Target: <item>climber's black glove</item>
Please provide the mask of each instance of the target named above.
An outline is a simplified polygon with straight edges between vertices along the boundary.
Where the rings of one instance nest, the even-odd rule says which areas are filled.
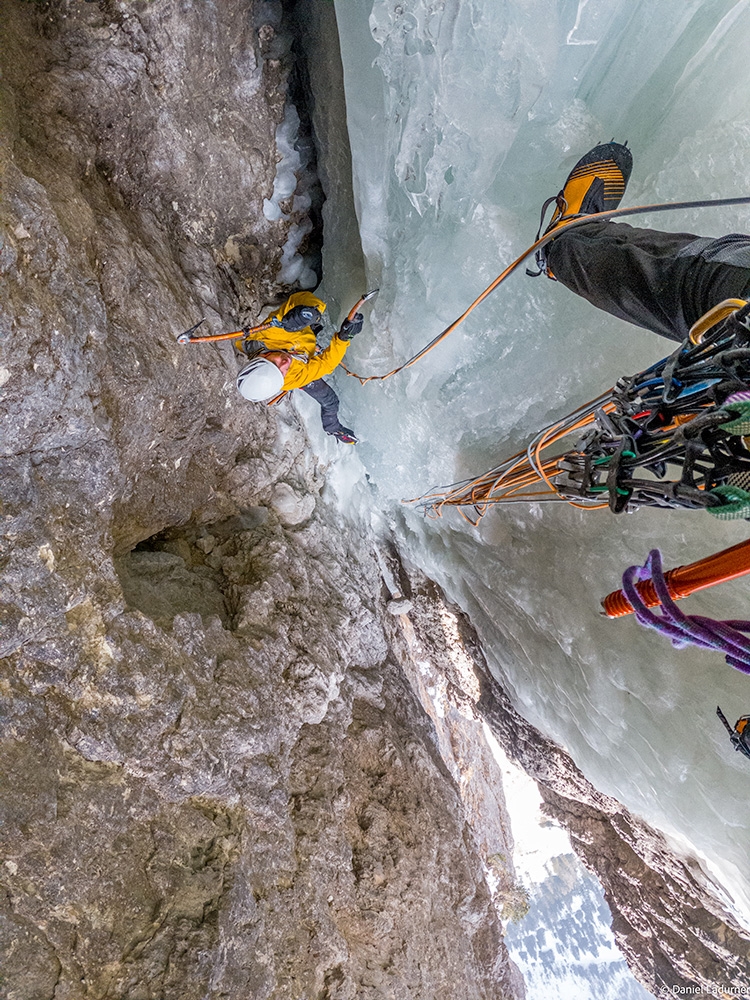
[[[281,327],[288,332],[298,332],[315,323],[319,323],[321,319],[321,314],[317,308],[310,306],[302,305],[298,305],[285,314],[280,322]]]
[[[345,341],[349,341],[361,331],[363,327],[363,315],[357,312],[352,320],[346,319],[344,320],[338,333],[338,339]]]

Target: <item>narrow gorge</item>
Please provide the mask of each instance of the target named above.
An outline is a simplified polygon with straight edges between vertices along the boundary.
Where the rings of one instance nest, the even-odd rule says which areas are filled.
[[[699,863],[675,856],[662,836],[592,787],[565,752],[523,720],[490,670],[470,621],[403,553],[388,510],[366,517],[337,490],[337,444],[312,440],[293,400],[271,407],[247,404],[235,391],[236,362],[229,343],[200,349],[178,345],[176,336],[202,318],[213,333],[236,328],[285,297],[327,260],[325,213],[349,216],[348,255],[357,238],[345,158],[316,165],[325,147],[345,148],[345,136],[325,136],[311,94],[337,80],[335,67],[315,65],[315,37],[336,26],[331,3],[270,0],[3,0],[0,16],[0,405],[3,431],[0,455],[0,993],[9,1000],[200,1000],[353,1000],[357,998],[522,1000],[524,984],[504,945],[503,929],[518,891],[500,770],[482,734],[487,722],[506,753],[539,783],[548,813],[569,829],[576,852],[603,883],[617,939],[636,977],[655,994],[664,986],[750,986],[750,935],[729,913]],[[291,107],[299,120],[296,191],[275,195]],[[364,477],[351,488],[368,497]]]

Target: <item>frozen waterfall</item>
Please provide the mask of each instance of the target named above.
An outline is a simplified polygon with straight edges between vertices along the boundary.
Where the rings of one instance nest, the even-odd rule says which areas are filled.
[[[740,541],[747,533],[745,522],[717,523],[698,512],[645,511],[624,518],[562,506],[495,508],[475,530],[453,512],[433,522],[399,501],[491,468],[545,424],[670,351],[668,342],[602,314],[551,282],[518,274],[486,301],[459,330],[419,365],[388,381],[364,385],[337,375],[346,410],[355,413],[361,461],[413,559],[471,614],[494,668],[528,719],[567,748],[591,781],[703,859],[749,922],[748,821],[744,808],[750,764],[733,752],[714,712],[719,703],[731,720],[750,710],[750,684],[717,655],[676,649],[630,620],[611,622],[599,617],[599,600],[655,545],[662,549],[667,567],[679,565]],[[749,0],[336,0],[354,167],[354,193],[370,287],[381,285],[369,329],[350,351],[349,365],[362,374],[383,373],[411,356],[454,318],[535,237],[541,201],[558,190],[577,158],[598,141],[628,140],[636,162],[624,204],[743,195],[750,189],[750,116],[747,110]],[[640,218],[636,224],[708,235],[750,230],[748,209],[703,210]],[[693,611],[715,617],[747,617],[747,582],[738,581],[693,598]]]

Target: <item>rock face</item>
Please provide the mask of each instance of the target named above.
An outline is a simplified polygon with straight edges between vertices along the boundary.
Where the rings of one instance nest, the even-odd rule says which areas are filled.
[[[750,991],[750,934],[725,910],[718,887],[709,880],[696,861],[677,856],[662,836],[612,798],[597,791],[560,747],[537,731],[519,715],[489,669],[470,621],[456,608],[451,606],[434,585],[412,569],[408,580],[401,579],[401,589],[411,597],[413,630],[427,656],[417,656],[422,682],[405,670],[427,710],[433,715],[443,748],[447,737],[454,750],[453,760],[472,760],[480,770],[481,750],[476,746],[459,751],[460,740],[471,740],[472,722],[482,721],[489,725],[505,753],[537,781],[547,813],[567,829],[575,852],[601,883],[612,914],[612,930],[634,976],[655,995],[741,995]],[[465,795],[465,808],[475,830],[482,831],[493,810],[485,800],[477,813],[472,813],[471,802],[480,796]],[[516,903],[512,873],[503,873],[501,869],[495,872],[503,883],[503,904],[510,913]],[[490,848],[496,860],[505,848]],[[444,758],[450,762],[452,756],[443,749]],[[481,852],[487,865],[488,848]],[[490,830],[504,824],[489,824]]]
[[[324,469],[311,453],[293,406],[252,407],[238,400],[231,347],[178,347],[174,336],[204,315],[216,332],[288,292],[275,282],[294,207],[270,222],[262,210],[277,173],[276,130],[284,116],[291,59],[281,3],[257,0],[48,2],[5,0],[0,21],[1,86],[0,405],[2,412],[0,538],[0,994],[10,1000],[133,998],[507,998],[523,996],[502,942],[498,895],[483,863],[488,854],[467,825],[460,783],[441,757],[436,729],[405,679],[410,654],[364,525],[342,522],[324,492]]]
[[[548,813],[569,830],[573,847],[586,866],[600,879],[613,917],[612,928],[620,948],[637,978],[655,995],[685,995],[703,990],[707,995],[739,995],[750,990],[750,935],[729,915],[718,898],[716,886],[712,885],[696,862],[676,856],[663,837],[613,799],[598,792],[563,751],[520,718],[478,654],[477,661],[483,692],[476,708],[489,723],[507,753],[537,781]]]

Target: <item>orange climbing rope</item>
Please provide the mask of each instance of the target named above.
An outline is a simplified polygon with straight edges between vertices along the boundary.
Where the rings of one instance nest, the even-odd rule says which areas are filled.
[[[643,213],[716,206],[746,204],[750,203],[750,197],[704,200],[689,202],[660,203],[612,210],[578,217],[557,225],[555,229],[537,240],[492,281],[458,318],[451,323],[414,356],[401,365],[384,374],[364,376],[351,371],[343,365],[339,366],[350,376],[356,379],[363,385],[371,381],[382,381],[412,366],[452,333],[474,310],[481,303],[530,256],[569,229],[594,221],[605,221],[617,217]]]

